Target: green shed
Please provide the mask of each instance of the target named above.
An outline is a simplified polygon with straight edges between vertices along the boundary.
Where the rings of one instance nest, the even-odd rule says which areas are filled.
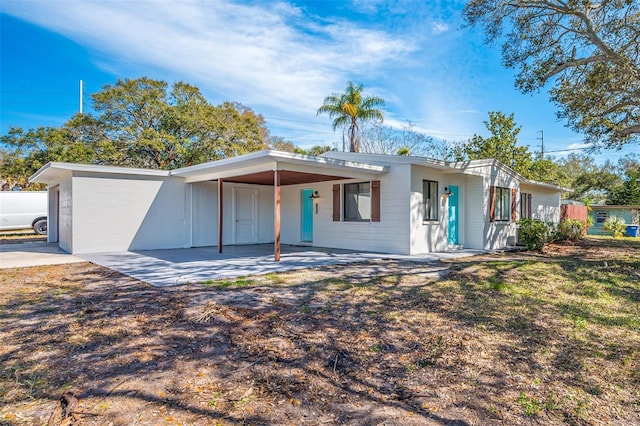
[[[589,215],[593,220],[593,225],[588,228],[588,235],[600,235],[605,234],[603,229],[604,223],[608,217],[615,216],[621,217],[627,225],[639,225],[639,219],[640,205],[591,205],[590,208]]]

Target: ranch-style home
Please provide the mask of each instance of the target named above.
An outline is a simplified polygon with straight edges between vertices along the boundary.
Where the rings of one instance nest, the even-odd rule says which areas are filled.
[[[518,219],[527,217],[559,222],[561,187],[527,180],[497,160],[447,162],[418,157],[338,152],[329,152],[317,157],[267,150],[248,154],[170,171],[51,162],[42,167],[29,180],[48,184],[49,197],[49,241],[74,254],[212,246],[221,252],[226,245],[273,243],[275,259],[280,260],[280,243],[398,254],[419,254],[459,249],[500,249],[515,244]]]

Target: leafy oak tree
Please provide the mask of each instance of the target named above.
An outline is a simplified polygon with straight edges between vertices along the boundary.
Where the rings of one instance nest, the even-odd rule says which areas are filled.
[[[483,27],[489,44],[504,38],[502,53],[505,67],[517,69],[516,86],[525,93],[538,90],[548,84],[552,85],[549,96],[559,107],[558,117],[566,120],[571,128],[585,134],[586,141],[594,148],[604,147],[618,148],[627,143],[637,143],[640,139],[640,22],[640,3],[636,0],[470,0],[464,10],[464,18],[469,25]]]
[[[104,128],[105,138],[124,149],[122,162],[129,166],[171,169],[246,153],[264,148],[268,134],[263,117],[256,114],[249,108],[237,103],[226,102],[217,106],[209,104],[197,87],[181,82],[174,83],[170,91],[167,82],[145,78],[119,80],[113,85],[108,85],[92,96],[97,123]]]
[[[360,132],[362,123],[370,121],[378,121],[382,122],[384,118],[383,112],[376,107],[383,107],[385,103],[382,98],[375,96],[362,96],[363,85],[359,84],[357,85],[352,82],[348,82],[344,93],[340,94],[335,93],[325,98],[322,106],[318,109],[317,114],[328,113],[330,118],[334,118],[332,125],[334,131],[339,127],[348,128],[348,133],[350,145],[350,152],[360,152]]]
[[[49,161],[56,161],[169,169],[201,163],[263,149],[271,138],[262,117],[239,103],[225,102],[217,106],[209,103],[196,87],[183,82],[174,83],[170,88],[167,82],[144,78],[119,80],[92,95],[94,114],[77,114],[60,127],[45,127],[27,130],[12,128],[0,138],[0,175],[10,183],[26,184],[28,177]]]
[[[623,183],[612,188],[609,192],[606,203],[614,205],[640,205],[640,155],[633,153],[625,156],[618,160],[618,168],[619,172],[623,177]]]

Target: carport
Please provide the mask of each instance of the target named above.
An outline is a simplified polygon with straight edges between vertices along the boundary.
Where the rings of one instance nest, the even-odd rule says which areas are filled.
[[[217,182],[217,243],[218,253],[223,253],[224,209],[224,183],[234,183],[267,186],[273,186],[274,243],[273,247],[274,261],[281,261],[281,186],[296,185],[352,179],[369,179],[388,171],[388,166],[353,162],[320,157],[306,156],[276,151],[261,151],[255,153],[184,168],[173,171],[172,176],[183,177],[187,184],[210,181]],[[339,193],[333,195],[333,204],[338,203],[338,210],[340,201]],[[373,197],[379,197],[379,188],[377,194],[374,188]]]

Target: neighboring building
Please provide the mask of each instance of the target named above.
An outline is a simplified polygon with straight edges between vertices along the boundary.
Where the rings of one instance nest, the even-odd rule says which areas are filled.
[[[48,163],[29,179],[47,184],[49,193],[49,241],[58,242],[61,248],[72,253],[80,253],[208,246],[239,244],[274,243],[277,260],[280,243],[402,254],[418,254],[458,248],[499,249],[515,244],[517,219],[528,217],[554,222],[559,222],[561,187],[527,180],[497,160],[481,160],[453,163],[424,158],[355,153],[329,152],[317,157],[274,151],[262,151],[171,171],[59,163]]]
[[[593,225],[588,228],[588,235],[599,235],[606,234],[603,228],[607,218],[613,216],[621,217],[627,225],[639,225],[640,205],[591,205],[590,208],[589,215],[593,221]]]

